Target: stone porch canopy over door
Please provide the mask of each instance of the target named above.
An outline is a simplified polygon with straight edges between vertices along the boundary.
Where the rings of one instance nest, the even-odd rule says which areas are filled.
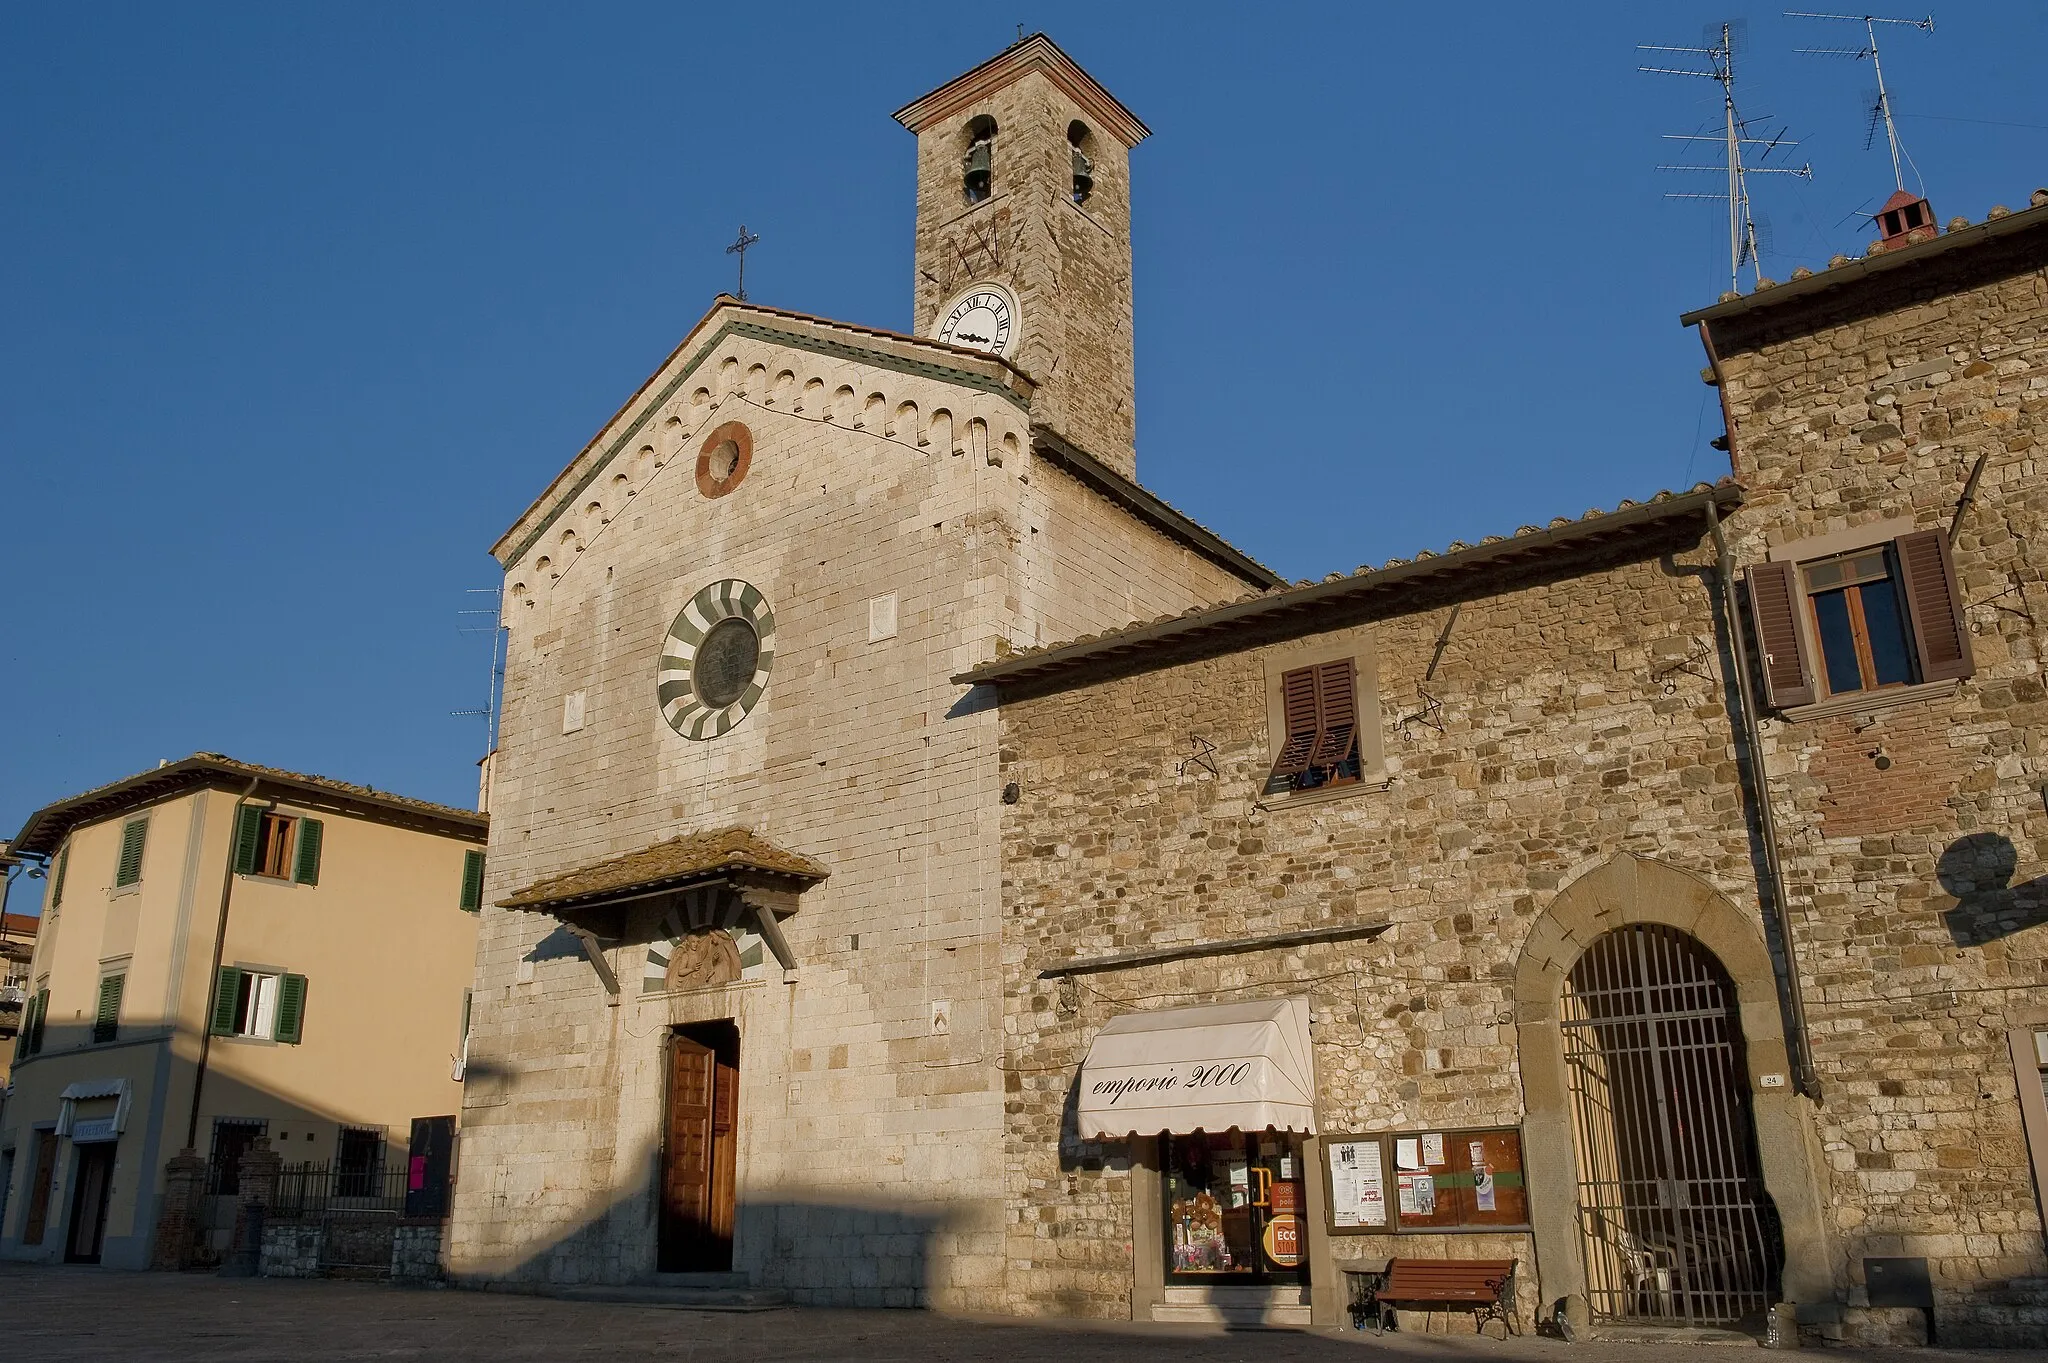
[[[751,921],[783,969],[786,983],[795,980],[798,964],[778,921],[794,913],[799,895],[828,877],[829,871],[813,858],[779,847],[742,826],[704,833],[688,834],[542,879],[498,902],[502,908],[552,915],[578,940],[614,1003],[620,992],[603,950],[624,941],[629,914],[635,909],[675,910],[679,920],[692,930],[724,925],[705,916],[725,917],[729,908]]]

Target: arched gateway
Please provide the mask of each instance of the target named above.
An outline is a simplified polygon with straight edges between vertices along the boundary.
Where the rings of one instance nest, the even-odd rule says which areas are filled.
[[[1755,918],[1698,876],[1656,861],[1619,854],[1566,886],[1530,928],[1516,972],[1517,1029],[1525,1105],[1525,1152],[1543,1312],[1579,1299],[1596,1319],[1709,1324],[1752,1320],[1773,1301],[1832,1304],[1834,1290],[1818,1174],[1822,1166],[1806,1102],[1793,1087],[1772,961]]]
[[[1775,1213],[1765,1192],[1748,1090],[1745,1046],[1732,983],[1717,959],[1688,934],[1660,924],[1638,922],[1597,937],[1571,968],[1562,993],[1559,1026],[1571,1094],[1579,1227],[1591,1314],[1600,1319],[1718,1324],[1757,1319],[1775,1299],[1784,1252]]]

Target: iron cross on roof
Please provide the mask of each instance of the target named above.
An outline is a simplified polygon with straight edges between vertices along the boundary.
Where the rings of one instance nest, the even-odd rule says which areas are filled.
[[[736,240],[725,248],[727,254],[736,254],[739,259],[737,295],[738,301],[745,302],[747,298],[744,287],[744,264],[746,251],[762,239],[756,234],[751,234],[743,223]]]

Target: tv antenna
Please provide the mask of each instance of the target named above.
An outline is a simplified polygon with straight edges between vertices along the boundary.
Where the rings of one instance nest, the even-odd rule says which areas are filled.
[[[498,588],[465,589],[465,595],[484,595],[490,597],[489,603],[472,603],[457,612],[464,621],[457,629],[463,635],[491,634],[490,675],[485,707],[452,710],[448,713],[453,717],[480,718],[484,721],[486,757],[495,748],[498,710],[501,702],[505,664],[506,633],[500,622],[501,594]],[[470,617],[490,616],[488,623],[471,621]]]
[[[1726,176],[1726,192],[1675,192],[1664,195],[1671,199],[1724,201],[1728,207],[1730,291],[1739,290],[1740,269],[1747,263],[1755,279],[1761,279],[1759,225],[1751,210],[1748,180],[1751,175],[1778,174],[1812,179],[1810,164],[1771,166],[1762,164],[1775,152],[1799,145],[1785,136],[1786,128],[1770,136],[1752,136],[1753,125],[1767,123],[1767,119],[1746,120],[1739,115],[1734,97],[1736,36],[1735,26],[1725,23],[1710,27],[1702,46],[1638,45],[1638,51],[1679,54],[1698,60],[1699,66],[1638,66],[1645,73],[1708,79],[1721,85],[1724,129],[1718,134],[1665,134],[1668,140],[1718,143],[1724,148],[1725,166],[1677,164],[1658,165],[1659,171],[1720,173]],[[1746,148],[1759,148],[1748,162]]]
[[[741,224],[736,240],[725,248],[726,253],[736,255],[738,259],[738,278],[736,298],[742,303],[748,300],[744,288],[744,264],[746,251],[761,240],[758,234],[750,233],[744,224]]]
[[[1922,19],[1796,11],[1786,11],[1784,16],[1820,20],[1864,23],[1866,30],[1866,45],[1859,48],[1799,48],[1794,51],[1806,55],[1841,57],[1855,60],[1870,59],[1876,79],[1875,97],[1869,112],[1869,128],[1866,140],[1866,151],[1881,123],[1886,135],[1898,190],[1904,191],[1902,163],[1911,164],[1911,157],[1904,152],[1896,129],[1892,107],[1883,76],[1875,25],[1879,23],[1904,26],[1932,34],[1935,26],[1932,15]],[[1916,181],[1921,178],[1915,165]]]

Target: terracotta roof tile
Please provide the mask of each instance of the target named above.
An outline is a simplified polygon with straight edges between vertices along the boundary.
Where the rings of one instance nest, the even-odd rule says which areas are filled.
[[[507,908],[546,910],[618,896],[621,892],[676,888],[737,873],[752,872],[813,883],[825,879],[830,872],[818,861],[775,845],[742,826],[682,836],[539,880],[498,903]]]
[[[958,684],[977,684],[1046,675],[1113,654],[1154,647],[1228,623],[1241,624],[1257,613],[1297,610],[1338,593],[1376,587],[1413,576],[1420,565],[1431,564],[1449,571],[1516,556],[1523,548],[1534,551],[1594,537],[1658,515],[1661,508],[1686,509],[1671,504],[1711,501],[1732,506],[1740,503],[1742,490],[1729,478],[1714,484],[1700,483],[1683,492],[1661,491],[1642,502],[1624,499],[1611,512],[1593,508],[1580,518],[1556,517],[1547,527],[1521,526],[1513,536],[1488,535],[1476,545],[1454,540],[1443,552],[1419,549],[1412,559],[1390,558],[1382,566],[1362,565],[1351,574],[1333,573],[1318,581],[1308,579],[1251,592],[1229,602],[1191,607],[1182,612],[1130,623],[1120,628],[1023,650],[998,652],[998,656],[952,678]]]
[[[479,812],[403,796],[364,785],[240,761],[217,753],[201,752],[49,804],[31,814],[11,846],[16,853],[51,854],[73,826],[106,818],[121,810],[154,802],[182,789],[245,784],[251,780],[262,780],[313,795],[464,826],[474,831],[480,842],[489,820]]]

